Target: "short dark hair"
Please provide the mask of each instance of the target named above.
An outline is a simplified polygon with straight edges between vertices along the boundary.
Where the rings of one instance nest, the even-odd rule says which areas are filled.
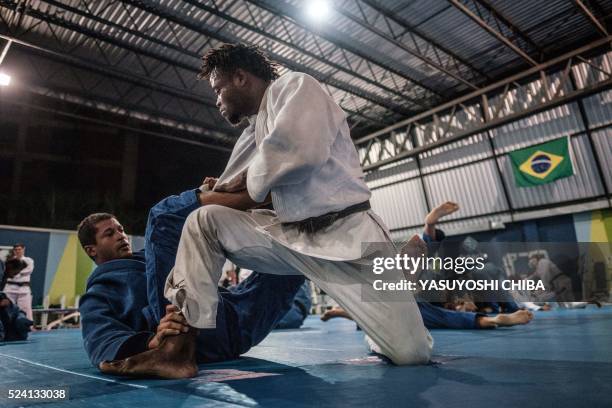
[[[208,50],[202,58],[203,62],[198,78],[208,80],[215,71],[227,74],[233,73],[236,69],[240,68],[266,81],[271,81],[279,77],[278,69],[279,65],[273,61],[257,46],[240,43],[234,44],[225,43],[218,47]]]
[[[102,221],[109,219],[116,219],[115,215],[108,213],[95,213],[89,215],[82,220],[79,224],[77,228],[77,233],[80,243],[83,248],[88,245],[96,245],[96,235],[97,231],[96,224]]]
[[[16,243],[13,245],[13,249],[21,247],[19,248],[25,248],[25,245],[24,244],[19,242],[20,243]]]

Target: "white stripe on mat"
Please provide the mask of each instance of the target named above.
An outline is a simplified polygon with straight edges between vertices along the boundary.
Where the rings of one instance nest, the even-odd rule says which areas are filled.
[[[0,356],[5,357],[23,362],[34,365],[66,373],[89,378],[110,382],[133,387],[138,388],[145,389],[149,388],[149,386],[130,383],[127,383],[108,378],[92,375],[75,372],[63,369],[40,363],[21,358],[0,353]]]

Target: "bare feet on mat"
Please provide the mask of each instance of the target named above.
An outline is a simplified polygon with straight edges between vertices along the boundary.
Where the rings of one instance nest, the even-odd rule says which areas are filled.
[[[321,314],[321,319],[322,321],[326,321],[332,318],[343,317],[341,318],[346,318],[352,320],[352,319],[348,313],[343,309],[338,307],[336,307],[326,311],[322,316]]]
[[[127,358],[122,360],[108,361],[100,363],[99,368],[103,373],[112,375],[136,377],[152,377],[170,379],[175,379],[195,377],[198,372],[195,355],[195,342],[196,330],[192,329],[187,333],[165,338],[158,348],[146,351]]]
[[[480,328],[486,328],[507,327],[522,324],[526,324],[530,322],[533,318],[533,313],[527,310],[520,310],[513,313],[507,314],[499,314],[495,316],[478,316],[478,324]]]
[[[455,311],[466,312],[477,312],[478,308],[475,303],[469,300],[460,300],[462,299],[458,300],[454,307]]]

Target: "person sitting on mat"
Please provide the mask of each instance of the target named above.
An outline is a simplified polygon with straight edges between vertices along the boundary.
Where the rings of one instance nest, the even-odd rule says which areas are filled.
[[[175,261],[176,252],[183,225],[188,214],[201,205],[200,190],[190,190],[163,200],[151,209],[147,222],[144,251],[133,252],[124,229],[115,216],[104,213],[90,214],[78,226],[78,237],[83,248],[98,266],[87,281],[86,294],[81,298],[80,307],[84,347],[92,363],[103,371],[119,374],[115,360],[122,360],[122,368],[128,370],[133,363],[139,363],[139,375],[169,378],[180,378],[196,376],[197,364],[237,358],[264,339],[291,307],[294,298],[305,280],[302,276],[284,276],[255,273],[232,289],[219,288],[217,324],[215,329],[190,330],[181,314],[162,297],[163,284]],[[190,364],[179,361],[161,362],[151,357],[144,370],[141,358],[147,358],[147,352],[155,349],[176,350],[175,338],[180,333],[195,337],[195,342],[181,349],[180,353]],[[137,354],[136,362],[130,359]]]
[[[11,301],[11,300],[5,293],[0,291],[0,341],[11,341],[26,340],[31,327],[33,323],[19,307]],[[4,265],[5,269],[1,280],[5,281],[19,274],[19,272],[27,267],[27,263],[20,259],[16,258],[9,258]],[[4,287],[4,281],[0,285],[0,290]]]

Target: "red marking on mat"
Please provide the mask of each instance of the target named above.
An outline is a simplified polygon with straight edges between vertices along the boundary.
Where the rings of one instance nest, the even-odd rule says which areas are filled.
[[[376,356],[368,356],[368,357],[343,361],[344,364],[353,365],[375,365],[382,364],[386,363],[383,360]]]
[[[201,370],[196,381],[201,382],[217,382],[238,380],[258,378],[263,377],[280,375],[281,374],[274,373],[256,372],[236,370],[234,369],[220,369],[216,370]]]

